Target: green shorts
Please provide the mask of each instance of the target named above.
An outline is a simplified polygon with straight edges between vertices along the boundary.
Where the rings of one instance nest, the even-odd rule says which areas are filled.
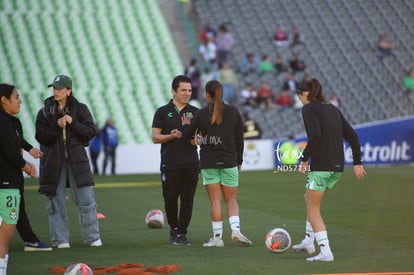
[[[19,214],[20,198],[20,193],[18,189],[0,189],[0,220],[1,220],[7,224],[17,224]]]
[[[342,176],[342,172],[322,171],[310,171],[308,174],[306,182],[306,188],[311,190],[322,191],[326,190],[327,189],[332,189],[341,177]]]
[[[201,169],[201,174],[203,181],[203,185],[213,184],[216,183],[220,183],[223,185],[228,186],[237,187],[239,183],[238,180],[239,179],[238,166],[230,168],[207,169]]]

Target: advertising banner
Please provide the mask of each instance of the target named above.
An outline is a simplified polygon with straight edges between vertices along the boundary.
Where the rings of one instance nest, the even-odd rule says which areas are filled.
[[[372,123],[362,124],[354,128],[358,135],[361,146],[361,152],[362,160],[364,165],[402,164],[414,163],[414,116],[389,120]],[[273,147],[274,151],[274,161],[275,167],[282,167],[288,159],[296,158],[299,161],[301,153],[306,145],[306,137],[301,136],[294,139],[294,144],[298,147],[287,147],[283,145],[290,140],[279,140],[275,142]],[[349,145],[344,140],[344,151],[345,165],[352,165],[352,151]]]

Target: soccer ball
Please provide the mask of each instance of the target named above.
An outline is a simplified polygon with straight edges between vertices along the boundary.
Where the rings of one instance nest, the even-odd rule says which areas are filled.
[[[285,229],[279,228],[274,228],[267,233],[265,239],[265,244],[268,249],[272,252],[277,253],[282,253],[286,251],[291,245],[291,238],[289,234]]]
[[[163,227],[165,222],[164,219],[164,215],[162,211],[158,209],[153,209],[148,212],[145,217],[145,222],[149,228],[161,228]]]
[[[93,275],[93,272],[91,268],[87,265],[83,263],[75,263],[77,264],[73,264],[68,267],[65,272],[64,275]]]

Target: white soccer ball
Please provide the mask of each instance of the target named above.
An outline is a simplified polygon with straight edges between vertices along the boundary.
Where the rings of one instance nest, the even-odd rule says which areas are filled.
[[[145,222],[149,228],[162,228],[164,225],[165,224],[164,215],[162,211],[158,209],[152,209],[146,214],[145,218]]]
[[[91,268],[87,265],[83,263],[75,263],[77,264],[73,264],[68,267],[65,272],[64,275],[93,275],[93,272]]]
[[[291,238],[289,234],[285,229],[279,228],[274,228],[267,233],[265,239],[265,244],[266,246],[271,252],[276,253],[282,253],[289,249],[291,245]]]

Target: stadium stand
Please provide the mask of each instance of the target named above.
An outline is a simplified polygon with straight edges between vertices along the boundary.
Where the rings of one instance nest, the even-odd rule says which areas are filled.
[[[27,139],[34,143],[34,122],[37,111],[41,108],[43,100],[52,94],[46,87],[56,74],[68,74],[73,78],[74,84],[73,92],[76,97],[89,106],[96,121],[101,127],[108,116],[113,117],[120,134],[120,143],[126,144],[151,142],[150,132],[153,112],[161,103],[165,103],[170,97],[170,81],[177,74],[182,73],[183,66],[170,32],[158,5],[158,1],[147,0],[103,1],[97,0],[85,1],[71,0],[67,1],[35,0],[22,0],[18,1],[1,1],[0,6],[0,55],[0,71],[1,81],[15,84],[20,91],[24,104],[20,112]]]
[[[0,71],[1,81],[16,84],[23,98],[24,103],[20,116],[24,125],[26,137],[34,143],[34,123],[36,114],[45,98],[52,93],[45,88],[55,75],[63,73],[72,76],[74,80],[74,95],[89,106],[96,121],[102,126],[108,116],[112,116],[118,128],[121,144],[144,143],[150,142],[150,126],[154,110],[170,98],[169,88],[172,77],[183,72],[184,57],[180,56],[172,36],[179,24],[170,29],[161,10],[159,1],[143,0],[102,1],[98,0],[20,0],[0,2]],[[414,99],[403,93],[402,80],[407,70],[413,68],[414,58],[413,46],[414,0],[315,0],[311,1],[295,0],[262,0],[258,1],[240,0],[193,0],[191,12],[187,19],[194,20],[195,29],[190,33],[188,24],[182,24],[183,30],[187,32],[192,51],[188,52],[186,58],[198,56],[195,34],[205,22],[211,22],[216,29],[222,23],[227,24],[236,42],[229,60],[234,67],[247,52],[253,52],[258,56],[269,55],[273,61],[279,55],[288,60],[297,52],[306,64],[306,71],[297,73],[296,80],[301,80],[306,73],[320,80],[328,97],[335,92],[341,100],[341,109],[350,122],[355,124],[414,114]],[[292,134],[304,133],[300,111],[291,109],[280,112],[274,109],[267,110],[255,109],[250,114],[264,129],[263,138],[277,139]],[[275,48],[272,42],[272,35],[278,25],[283,26],[288,33],[294,25],[300,29],[302,44],[292,48],[286,47]],[[252,82],[257,88],[262,81],[268,81],[277,93],[286,77],[286,72],[278,75],[246,76],[238,75],[240,87],[244,87],[247,82]],[[377,56],[376,42],[380,33],[387,33],[395,48],[396,57],[379,60]],[[185,15],[184,7],[175,0],[176,14]]]
[[[198,26],[202,26],[206,22],[214,22],[214,27],[226,22],[233,34],[236,41],[232,57],[233,67],[248,52],[253,52],[259,56],[266,54],[274,61],[277,55],[281,55],[287,61],[293,53],[299,53],[307,65],[306,73],[320,80],[328,97],[334,93],[338,94],[342,104],[341,109],[352,124],[368,122],[413,114],[414,110],[413,98],[403,94],[401,83],[405,72],[413,66],[414,57],[411,25],[414,23],[414,2],[407,0],[352,0],[340,1],[318,0],[309,1],[295,0],[265,0],[252,2],[247,0],[215,0],[203,1],[197,0],[192,2],[199,19]],[[251,116],[260,123],[264,131],[263,138],[280,138],[292,133],[298,134],[304,131],[299,112],[292,109],[282,112],[275,110],[254,110]],[[271,42],[273,32],[276,26],[283,26],[286,31],[297,25],[301,32],[301,38],[306,44],[290,48],[275,48]],[[379,60],[376,54],[376,42],[380,33],[387,33],[394,45],[398,57]],[[278,91],[286,74],[276,76],[246,77],[239,75],[240,83],[252,82],[257,86],[265,78],[270,82],[274,90]],[[296,79],[300,80],[303,75],[296,75]]]

